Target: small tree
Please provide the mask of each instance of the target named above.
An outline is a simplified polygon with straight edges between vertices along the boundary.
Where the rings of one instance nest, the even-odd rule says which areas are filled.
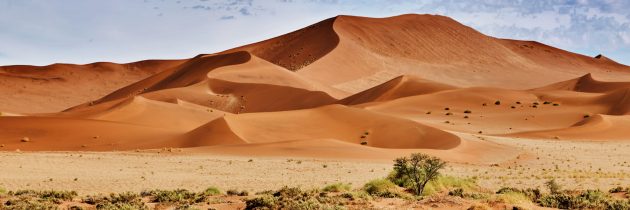
[[[548,180],[550,181],[545,182],[545,184],[549,190],[551,194],[556,194],[560,192],[561,188],[560,184],[557,183],[555,179]]]
[[[428,182],[437,178],[439,174],[439,170],[445,167],[446,163],[440,159],[435,157],[431,157],[427,155],[418,153],[410,154],[410,157],[396,158],[394,166],[394,179],[398,179],[397,184],[409,184],[417,195],[422,195],[425,187]],[[411,183],[404,183],[409,182]]]

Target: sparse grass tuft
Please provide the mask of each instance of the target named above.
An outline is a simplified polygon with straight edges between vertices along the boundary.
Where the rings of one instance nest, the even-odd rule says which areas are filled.
[[[142,192],[142,196],[151,196],[151,202],[165,203],[186,204],[193,204],[197,203],[206,202],[208,196],[205,192],[201,193],[196,193],[189,191],[185,189],[178,189],[174,190],[156,190],[146,191]]]
[[[218,188],[214,187],[208,187],[205,191],[204,189],[204,194],[210,196],[218,195],[222,194],[220,190]]]
[[[390,181],[386,179],[378,179],[370,181],[364,185],[363,190],[369,194],[370,195],[380,197],[388,197],[386,198],[400,197],[400,193],[398,190],[396,185]]]
[[[226,191],[226,194],[232,196],[248,196],[249,194],[250,193],[244,190],[243,191],[239,191],[235,189],[231,189],[231,190]]]
[[[89,196],[83,199],[83,202],[88,204],[95,205],[96,209],[110,210],[119,209],[149,209],[142,200],[142,198],[139,194],[128,192],[117,194],[113,193],[106,197],[104,196]]]
[[[478,187],[477,183],[472,179],[464,179],[456,177],[450,176],[440,176],[433,180],[427,184],[423,193],[426,196],[434,194],[438,192],[445,191],[452,189],[459,188],[465,191],[472,191],[477,189]]]
[[[350,184],[342,183],[336,183],[325,186],[322,190],[325,192],[346,192],[351,190],[351,186]]]

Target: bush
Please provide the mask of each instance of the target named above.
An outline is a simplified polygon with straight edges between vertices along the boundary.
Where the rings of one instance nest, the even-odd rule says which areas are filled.
[[[30,199],[26,197],[22,197],[18,199],[12,199],[8,200],[2,205],[0,205],[0,209],[7,210],[20,210],[33,209],[42,210],[57,209],[56,205],[47,201],[37,200]]]
[[[486,205],[482,204],[475,204],[466,209],[469,210],[487,210],[491,208]]]
[[[218,188],[214,187],[210,187],[205,190],[204,189],[204,194],[208,196],[211,196],[218,195],[222,194],[220,190]]]
[[[561,186],[557,183],[555,179],[548,180],[550,181],[545,182],[545,185],[548,189],[550,193],[555,194],[560,192],[561,188]]]
[[[358,200],[370,200],[372,197],[367,192],[363,191],[357,191],[353,192],[346,192],[341,194],[340,197],[353,201]]]
[[[394,166],[394,174],[390,178],[402,186],[410,187],[416,195],[422,195],[426,185],[430,181],[436,179],[439,175],[439,170],[445,167],[446,163],[438,158],[428,156],[428,155],[418,153],[410,154],[410,157],[396,158]]]
[[[533,202],[532,201],[529,197],[524,194],[520,192],[505,192],[507,193],[498,194],[495,199],[497,201],[501,203],[512,204],[530,204]]]
[[[207,201],[207,196],[206,192],[200,193],[196,193],[183,189],[177,189],[175,190],[155,190],[142,192],[142,196],[152,196],[151,202],[166,203],[191,204],[199,203]]]
[[[49,190],[45,191],[23,190],[19,190],[15,192],[9,192],[9,195],[20,196],[26,196],[37,197],[41,200],[46,201],[51,201],[58,204],[62,202],[63,201],[69,201],[73,199],[73,198],[77,196],[77,192],[73,191],[59,191]]]
[[[102,196],[98,197],[93,196],[89,196],[83,199],[83,202],[88,204],[95,205],[97,209],[111,210],[118,209],[148,209],[145,204],[142,200],[141,196],[135,193],[127,192],[118,194],[113,193],[106,197]]]
[[[625,190],[623,187],[619,186],[616,187],[609,190],[610,193],[616,193],[629,192],[630,189],[629,188],[625,188]],[[0,194],[2,194],[1,192],[1,188],[0,190]]]
[[[562,208],[567,209],[570,205],[572,198],[570,195],[564,194],[552,194],[541,197],[541,198],[538,202],[541,206],[545,207],[558,208]]]
[[[348,199],[342,196],[330,197],[324,192],[320,192],[316,190],[303,191],[299,188],[293,187],[284,187],[270,195],[268,194],[255,198],[246,200],[246,209],[344,209],[338,205],[343,204],[342,200],[346,200]]]
[[[611,200],[607,201],[605,206],[606,209],[619,210],[630,209],[630,199],[626,199],[625,201],[623,200]]]
[[[244,191],[240,191],[233,189],[226,191],[227,196],[228,195],[233,196],[247,196],[250,194],[247,191],[243,190]]]
[[[325,186],[322,190],[325,192],[346,192],[351,190],[351,186],[350,184],[340,183],[336,183]]]
[[[451,196],[455,196],[464,198],[464,190],[461,188],[456,188],[456,189],[449,191],[448,195]]]
[[[380,197],[386,197],[388,198],[399,197],[400,194],[398,192],[396,188],[396,185],[390,181],[386,179],[377,179],[369,182],[364,185],[363,190],[369,194],[370,195]]]
[[[539,189],[532,189],[530,188],[523,190],[518,189],[509,187],[505,187],[500,189],[495,193],[498,194],[503,194],[518,193],[522,194],[527,197],[530,201],[534,202],[538,201],[541,197],[542,195]]]
[[[258,197],[250,199],[249,199],[245,201],[246,205],[245,209],[248,210],[270,209],[272,209],[276,206],[277,200],[275,197],[269,195],[265,195],[265,196]]]
[[[477,187],[475,180],[471,179],[464,179],[456,177],[450,176],[438,176],[437,178],[429,182],[425,187],[425,189],[422,195],[426,196],[431,195],[437,192],[443,191],[455,188],[461,188],[465,191],[475,190]]]
[[[539,200],[539,204],[544,207],[548,207],[566,209],[604,209],[610,205],[616,206],[619,205],[623,205],[623,203],[617,203],[611,198],[609,196],[598,190],[588,190],[578,195],[572,195],[567,193],[563,193],[559,192],[557,193],[544,196]]]

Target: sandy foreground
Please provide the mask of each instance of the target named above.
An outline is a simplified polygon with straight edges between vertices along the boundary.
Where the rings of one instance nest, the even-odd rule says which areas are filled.
[[[74,190],[82,194],[91,194],[132,191],[137,192],[148,189],[170,189],[183,188],[193,190],[202,190],[212,185],[224,190],[233,189],[246,190],[254,192],[279,188],[283,186],[298,186],[306,188],[321,187],[327,184],[339,182],[350,183],[355,187],[359,187],[369,180],[384,177],[391,171],[391,164],[389,160],[324,159],[320,158],[260,157],[231,156],[212,154],[193,154],[175,149],[171,152],[165,151],[115,152],[0,152],[0,164],[2,168],[0,175],[0,187],[10,190],[25,189],[44,190],[48,189],[65,190]],[[609,189],[615,186],[630,186],[630,144],[626,142],[593,142],[559,141],[489,137],[479,137],[485,140],[519,148],[526,152],[515,160],[489,165],[451,163],[443,173],[464,178],[476,178],[481,186],[493,190],[505,186],[522,188],[533,187],[543,187],[543,183],[551,178],[555,178],[568,189]]]

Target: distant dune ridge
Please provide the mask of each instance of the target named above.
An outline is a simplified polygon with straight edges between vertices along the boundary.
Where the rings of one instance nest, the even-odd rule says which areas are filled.
[[[601,55],[590,57],[569,52],[536,42],[502,39],[487,36],[444,16],[411,14],[385,18],[337,16],[282,36],[213,54],[204,54],[184,60],[149,60],[126,64],[98,63],[83,65],[57,64],[42,67],[28,66],[0,66],[0,112],[0,150],[45,151],[69,150],[104,151],[180,147],[192,152],[275,155],[293,154],[324,157],[389,158],[420,150],[452,161],[473,162],[513,158],[513,148],[478,140],[485,135],[563,140],[630,141],[630,134],[623,129],[630,125],[630,67],[615,62]]]

